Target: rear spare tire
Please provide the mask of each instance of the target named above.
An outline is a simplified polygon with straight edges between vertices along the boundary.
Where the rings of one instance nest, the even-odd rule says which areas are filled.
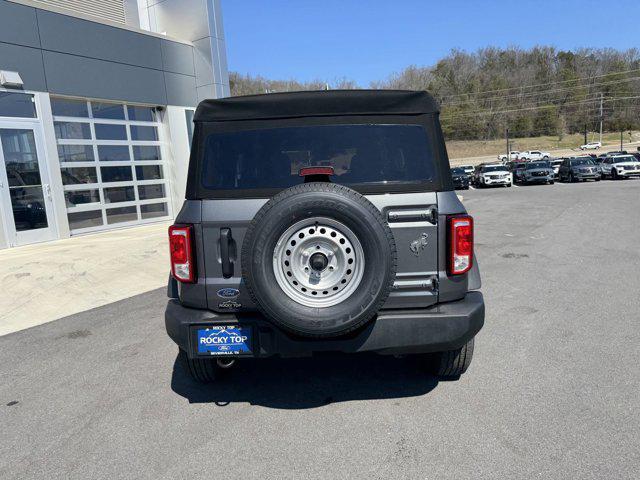
[[[362,195],[344,186],[328,183],[313,182],[295,186],[281,192],[266,203],[255,216],[248,229],[242,246],[242,265],[243,279],[252,298],[262,313],[277,325],[298,335],[310,337],[329,337],[344,334],[360,327],[372,318],[386,300],[393,285],[396,271],[396,245],[391,230],[377,208]]]

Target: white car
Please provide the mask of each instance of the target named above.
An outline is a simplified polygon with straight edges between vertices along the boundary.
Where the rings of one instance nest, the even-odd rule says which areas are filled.
[[[580,149],[583,150],[596,150],[602,147],[602,146],[601,142],[590,142],[580,146]]]
[[[466,174],[470,176],[473,175],[475,167],[472,165],[461,165],[456,168],[462,168],[465,172]]]
[[[559,174],[560,165],[562,164],[563,160],[562,158],[558,159],[554,159],[550,161],[551,168],[553,169],[555,178],[558,178]]]
[[[615,156],[606,157],[600,165],[602,175],[610,178],[614,180],[636,176],[640,176],[640,162],[632,155],[613,155]]]
[[[477,187],[502,186],[511,187],[512,182],[511,178],[511,174],[506,166],[501,164],[483,164],[476,167],[473,179],[474,183]]]
[[[549,152],[537,151],[525,151],[519,153],[518,159],[523,160],[535,161],[538,160],[548,160],[551,156]]]
[[[513,161],[518,159],[521,152],[517,151],[510,151],[508,157],[506,154],[502,154],[498,155],[497,159],[503,162]]]

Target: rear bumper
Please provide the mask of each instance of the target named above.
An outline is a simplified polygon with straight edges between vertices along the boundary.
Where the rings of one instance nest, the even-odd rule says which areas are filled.
[[[462,300],[439,304],[431,308],[414,310],[384,310],[372,321],[356,332],[344,337],[328,339],[310,339],[297,337],[281,330],[259,314],[219,314],[210,311],[184,307],[175,299],[170,299],[165,312],[165,323],[167,332],[174,342],[192,358],[198,356],[195,347],[195,329],[210,325],[238,324],[252,326],[255,340],[254,357],[266,357],[276,355],[287,357],[309,356],[315,352],[329,351],[350,353],[363,352],[375,352],[383,354],[404,354],[438,352],[460,348],[478,333],[484,322],[484,303],[482,293],[470,291]]]

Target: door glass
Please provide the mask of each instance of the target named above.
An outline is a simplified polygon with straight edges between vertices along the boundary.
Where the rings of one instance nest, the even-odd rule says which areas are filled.
[[[36,118],[36,110],[32,95],[20,93],[6,92],[0,92],[0,117],[13,117]]]
[[[41,228],[46,228],[48,224],[35,140],[33,130],[13,129],[0,129],[0,135],[5,167],[8,180],[14,220],[16,231],[23,231]]]

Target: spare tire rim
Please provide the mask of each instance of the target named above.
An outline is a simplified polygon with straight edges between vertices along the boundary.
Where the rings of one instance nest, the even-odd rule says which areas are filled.
[[[362,246],[356,235],[346,225],[332,219],[323,217],[316,217],[300,221],[288,228],[280,237],[274,249],[273,266],[276,281],[287,296],[300,304],[311,307],[331,307],[349,298],[357,288],[363,277],[365,264]]]

